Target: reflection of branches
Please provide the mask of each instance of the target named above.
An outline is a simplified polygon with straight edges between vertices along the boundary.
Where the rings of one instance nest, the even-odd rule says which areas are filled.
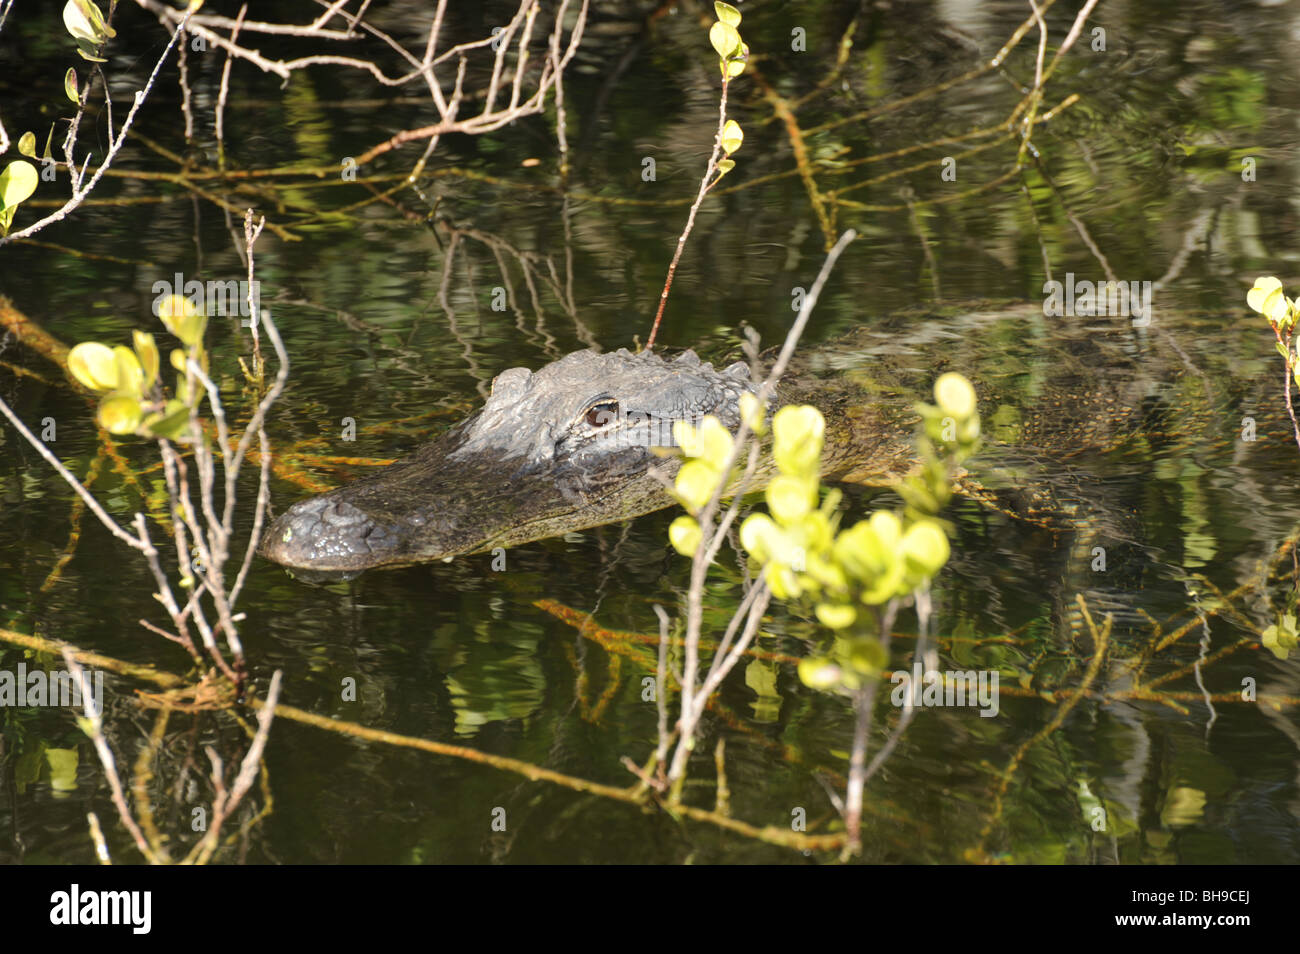
[[[548,43],[551,53],[544,59],[540,75],[532,92],[526,95],[524,91],[531,39],[539,7],[537,0],[522,0],[514,19],[494,37],[459,45],[434,58],[436,32],[447,1],[440,0],[425,54],[416,75],[426,75],[441,120],[437,123],[403,131],[357,157],[358,164],[363,164],[408,142],[427,139],[453,132],[476,135],[496,130],[525,116],[539,113],[545,106],[547,93],[558,81],[561,73],[576,52],[584,28],[589,0],[583,0],[563,55],[556,57],[570,0],[563,0],[555,15],[554,31]],[[473,117],[459,118],[459,110],[464,98],[463,82],[467,60],[464,54],[490,44],[496,52],[482,110]],[[457,75],[449,100],[434,74],[434,66],[454,54],[460,58]],[[508,71],[504,63],[511,44],[515,42],[515,63]],[[508,87],[509,104],[498,108],[497,98]]]

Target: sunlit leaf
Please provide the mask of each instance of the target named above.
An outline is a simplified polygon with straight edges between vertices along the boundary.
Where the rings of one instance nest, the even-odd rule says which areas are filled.
[[[780,533],[770,517],[764,514],[752,514],[742,523],[740,534],[742,547],[762,563],[768,562],[772,557],[780,541]]]
[[[824,418],[816,408],[806,405],[786,405],[773,416],[773,455],[778,467],[785,473],[798,475],[815,474],[820,460],[825,428]]]
[[[669,538],[672,545],[677,552],[683,556],[692,557],[696,551],[702,537],[702,533],[699,523],[692,517],[684,515],[675,519],[669,527]]]
[[[798,665],[798,673],[801,681],[810,688],[824,690],[836,688],[841,683],[841,670],[828,660],[820,657],[809,657],[800,661]]]
[[[732,451],[734,440],[733,436],[719,420],[712,415],[707,415],[700,423],[698,430],[700,449],[698,456],[720,472]]]
[[[157,379],[160,365],[159,352],[152,334],[133,330],[133,341],[135,352],[144,373],[144,388],[150,388]]]
[[[946,534],[936,523],[927,520],[915,524],[909,528],[902,540],[902,551],[910,569],[916,574],[927,579],[939,571],[947,561],[950,554],[950,549]]]
[[[0,208],[11,209],[27,199],[34,193],[39,181],[39,176],[36,169],[31,163],[20,159],[10,163],[0,175]]]
[[[711,498],[720,481],[718,472],[712,467],[700,460],[691,460],[684,463],[677,475],[674,486],[678,497],[685,506],[693,512],[697,512],[703,508]]]
[[[117,389],[125,395],[129,395],[138,398],[143,390],[144,382],[144,372],[140,362],[134,351],[125,346],[115,346],[113,350],[117,371]]]
[[[723,129],[721,142],[723,150],[728,156],[738,150],[743,143],[744,135],[741,126],[734,120],[727,120]]]
[[[180,295],[172,294],[161,301],[158,307],[158,316],[168,330],[185,344],[192,347],[202,339],[208,318],[187,298]],[[183,364],[177,370],[183,370]]]
[[[819,603],[815,608],[815,612],[818,619],[829,628],[837,630],[846,628],[852,625],[857,619],[857,609],[850,604],[832,603]]]
[[[112,434],[130,434],[135,432],[141,422],[142,410],[139,401],[134,397],[122,395],[107,397],[100,405],[98,415],[99,423]]]
[[[99,41],[99,35],[95,28],[93,21],[77,0],[67,0],[62,12],[62,16],[65,27],[71,36],[77,40],[86,40],[96,45]]]
[[[117,387],[117,369],[115,357],[111,348],[96,342],[84,342],[75,346],[69,353],[67,359],[68,370],[79,383],[92,390],[99,391],[111,391]]]
[[[1262,276],[1257,279],[1254,285],[1247,294],[1247,304],[1255,311],[1262,312],[1265,301],[1275,292],[1281,291],[1282,287],[1280,280],[1273,276]]]
[[[781,474],[774,478],[769,484],[766,490],[766,498],[770,512],[778,522],[787,526],[793,525],[813,510],[816,505],[817,481],[806,477],[798,477],[787,474]]]
[[[742,16],[739,10],[729,4],[715,0],[714,6],[716,15],[718,20],[732,27],[738,27],[742,19]]]
[[[78,91],[77,76],[76,69],[70,66],[65,74],[64,83],[64,91],[70,101],[75,104],[80,105],[80,99]]]
[[[709,37],[711,44],[720,57],[724,60],[728,59],[741,43],[740,35],[734,27],[722,21],[714,22],[710,30]]]
[[[959,420],[964,420],[976,411],[976,397],[974,389],[970,382],[962,375],[954,372],[949,372],[939,376],[934,385],[934,392],[936,403],[942,411]]]
[[[21,136],[17,144],[17,148],[21,155],[25,155],[32,158],[36,158],[35,148],[36,144],[35,134],[29,130]]]
[[[739,400],[739,407],[742,419],[746,422],[753,433],[761,435],[766,431],[766,422],[764,410],[755,394],[746,391],[741,393]]]
[[[748,46],[742,42],[739,53],[732,59],[725,61],[725,76],[730,79],[740,75],[744,72],[749,52]]]

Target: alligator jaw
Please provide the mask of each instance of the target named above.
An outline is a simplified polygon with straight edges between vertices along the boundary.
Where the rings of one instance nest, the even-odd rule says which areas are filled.
[[[261,541],[260,554],[302,576],[341,578],[369,569],[422,563],[531,541],[632,518],[672,505],[663,480],[676,470],[676,460],[660,461],[653,450],[673,443],[672,424],[714,414],[730,429],[739,425],[739,394],[754,390],[747,367],[739,363],[718,371],[688,351],[671,361],[651,353],[577,351],[534,372],[515,367],[498,375],[485,407],[411,456],[364,479],[293,505],[275,520]]]

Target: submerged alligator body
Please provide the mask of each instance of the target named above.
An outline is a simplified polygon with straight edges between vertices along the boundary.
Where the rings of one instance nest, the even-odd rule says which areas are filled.
[[[498,374],[483,408],[408,457],[368,477],[294,504],[274,521],[260,544],[262,555],[299,573],[340,577],[379,567],[407,565],[511,546],[636,517],[674,504],[660,475],[671,475],[678,463],[652,449],[672,445],[672,423],[713,414],[734,430],[740,393],[757,390],[746,363],[716,369],[688,351],[675,358],[619,352],[577,351],[534,372],[515,367]],[[981,455],[990,465],[977,473],[984,486],[1010,488],[1048,510],[1058,486],[1024,476],[1042,472],[1042,463],[1105,448],[1152,422],[1152,404],[1171,365],[1144,352],[1127,320],[1045,319],[1040,304],[901,316],[804,350],[786,371],[775,404],[813,403],[828,420],[823,475],[828,479],[887,486],[913,469],[914,406],[942,371],[959,370],[976,384],[990,452]]]

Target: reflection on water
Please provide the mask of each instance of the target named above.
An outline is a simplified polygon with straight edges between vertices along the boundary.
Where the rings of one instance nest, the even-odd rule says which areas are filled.
[[[1300,670],[1252,642],[1283,602],[1292,556],[1269,567],[1300,516],[1291,488],[1300,461],[1280,405],[1281,366],[1265,324],[1243,304],[1254,275],[1275,272],[1294,287],[1297,88],[1285,10],[1155,2],[1101,5],[1108,48],[1070,52],[1046,106],[1082,95],[1034,138],[1044,161],[1002,187],[942,206],[906,203],[990,181],[1009,167],[1015,143],[959,160],[956,185],[930,167],[844,192],[837,225],[861,231],[818,307],[805,351],[867,385],[889,359],[923,382],[945,367],[971,367],[981,382],[987,434],[1012,445],[1058,421],[1052,459],[987,458],[989,484],[1008,500],[1046,485],[1072,509],[1074,532],[1025,523],[966,499],[953,506],[954,556],[935,589],[940,669],[998,671],[1000,712],[927,707],[868,792],[868,861],[1293,862],[1300,858],[1297,788]],[[578,198],[562,201],[548,126],[523,122],[489,138],[444,142],[425,190],[437,216],[413,192],[350,219],[306,222],[299,243],[265,239],[258,273],[294,360],[291,387],[270,430],[276,445],[325,487],[371,472],[364,460],[397,458],[475,407],[492,375],[515,365],[534,367],[595,341],[608,350],[644,339],[685,207],[638,204],[692,196],[717,104],[688,58],[699,30],[676,14],[650,32],[596,33],[568,87]],[[259,562],[245,598],[245,644],[260,681],[284,668],[288,703],[378,729],[464,744],[614,785],[630,783],[622,756],[643,761],[655,742],[656,710],[642,692],[655,667],[656,605],[678,606],[689,571],[666,547],[669,512],[517,548],[498,571],[487,554],[313,587]],[[785,852],[468,763],[342,738],[281,721],[267,751],[277,809],[251,839],[254,861],[783,861]],[[1024,16],[1019,2],[871,13],[841,84],[799,111],[823,190],[843,189],[902,163],[854,165],[855,160],[1003,121],[1033,64],[1023,56],[944,96],[868,121],[839,121],[963,71],[995,50]],[[821,261],[822,231],[792,163],[788,139],[753,86],[738,85],[734,107],[748,134],[729,184],[777,177],[709,200],[681,263],[660,340],[716,358],[735,347],[742,320],[775,343],[790,321],[792,289],[808,286]],[[705,724],[689,799],[713,805],[715,740],[723,737],[733,815],[782,827],[802,807],[815,831],[834,822],[820,778],[841,787],[852,726],[846,703],[802,687],[793,668],[817,634],[816,623],[776,607],[753,656],[725,685]],[[0,624],[179,669],[184,661],[134,624],[153,612],[147,573],[90,530],[59,577],[45,585],[68,540],[69,491],[5,430],[0,486]],[[147,324],[152,282],[177,272],[240,278],[220,212],[182,200],[147,207],[89,208],[50,242],[90,242],[125,262],[70,257],[32,246],[5,248],[1,289],[63,340],[119,340]],[[86,806],[112,817],[98,765],[65,712],[2,708],[0,859],[89,862]],[[285,95],[237,71],[230,146],[240,165],[260,167],[350,154],[391,134],[395,119],[302,76]],[[1020,309],[1017,319],[962,325],[975,306],[926,310],[934,301],[1041,300],[1049,277],[1154,283],[1151,326],[1123,324],[1106,368],[1053,348],[1061,326],[1097,346],[1087,319]],[[57,417],[59,456],[84,475],[97,446],[84,403],[60,387],[3,374],[0,387],[28,421]],[[854,4],[810,5],[808,55],[773,48],[761,70],[788,96],[815,85]],[[726,556],[713,575],[706,618],[719,630],[739,598],[741,570]],[[776,3],[747,5],[748,42],[789,35],[795,13]],[[365,197],[286,189],[284,222]],[[107,471],[95,489],[119,519],[141,508],[140,488]],[[133,751],[131,684],[108,679],[116,744]],[[235,388],[238,328],[213,329],[225,387]],[[1075,594],[1098,622],[1113,617],[1104,667],[1088,672],[1097,647]],[[855,487],[845,495],[851,519],[894,498]],[[903,617],[894,662],[909,668],[915,618]],[[0,358],[48,374],[39,359],[5,344]],[[184,726],[220,745],[222,729],[198,716]],[[1077,407],[1056,407],[1062,378],[1076,381]],[[279,509],[306,493],[285,481],[274,488]],[[184,811],[173,806],[157,820],[186,832]],[[161,106],[148,136],[174,137]],[[656,182],[641,179],[643,156],[658,158]],[[450,173],[453,167],[507,180],[502,185]],[[507,833],[489,827],[496,807],[510,819]],[[865,329],[851,350],[823,347]],[[356,421],[356,441],[340,440],[343,418]],[[605,83],[636,43],[631,67]]]

